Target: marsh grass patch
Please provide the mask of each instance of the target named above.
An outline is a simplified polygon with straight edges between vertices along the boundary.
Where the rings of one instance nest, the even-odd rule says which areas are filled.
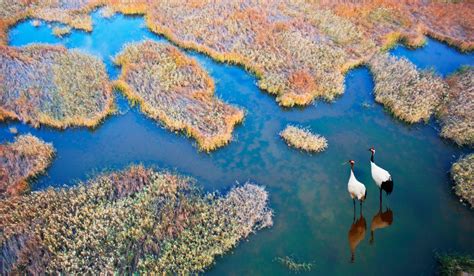
[[[294,257],[289,256],[285,256],[283,257],[279,257],[275,258],[276,261],[285,267],[290,271],[296,273],[309,272],[313,270],[314,268],[314,263],[297,261]]]
[[[470,275],[474,274],[474,259],[471,255],[449,254],[437,254],[436,259],[438,263],[438,274],[443,276],[462,275]]]
[[[21,48],[0,46],[0,77],[0,86],[3,92],[0,96],[0,120],[15,119],[36,127],[42,124],[58,128],[65,128],[71,126],[82,126],[93,127],[100,123],[102,119],[111,113],[113,104],[113,95],[104,64],[96,57],[73,50],[67,50],[61,46],[49,46],[38,44],[34,44]]]
[[[474,208],[474,154],[470,154],[466,156],[461,158],[451,166],[451,176],[455,184],[454,189],[456,194],[471,205],[471,208]]]
[[[253,232],[272,225],[272,212],[268,207],[268,195],[264,188],[249,183],[233,188],[224,197],[214,193],[204,193],[194,185],[194,180],[164,171],[157,171],[140,166],[133,166],[124,170],[100,175],[73,188],[50,189],[25,196],[0,200],[0,245],[3,261],[1,273],[37,274],[50,273],[81,274],[109,273],[128,274],[139,273],[188,274],[201,272],[212,264],[216,256],[224,254]]]
[[[438,113],[441,123],[441,136],[454,140],[459,145],[474,145],[474,67],[466,67],[455,73],[447,78],[449,89],[448,97]]]
[[[375,86],[374,88],[375,100],[385,106],[393,115],[399,119],[409,123],[414,123],[422,121],[428,121],[431,116],[436,112],[447,96],[447,86],[443,80],[432,72],[417,69],[416,66],[404,58],[393,57],[386,53],[375,54],[369,61],[368,65],[374,78]]]
[[[29,181],[36,176],[44,172],[51,162],[55,151],[52,144],[47,143],[29,134],[16,137],[14,142],[0,145],[0,199],[7,197],[20,195],[29,189]]]
[[[195,60],[188,57],[175,47],[162,43],[147,41],[126,45],[121,53],[115,57],[115,64],[122,66],[122,73],[115,84],[128,98],[133,103],[138,103],[142,111],[148,116],[163,123],[168,129],[185,132],[189,136],[195,138],[201,150],[210,151],[226,144],[232,139],[232,132],[235,125],[244,119],[244,111],[221,100],[214,95],[215,86],[213,81],[208,74]]]
[[[280,135],[283,139],[289,146],[309,152],[322,152],[327,148],[328,144],[326,138],[317,134],[312,133],[309,129],[291,125],[287,125],[284,130],[280,132]]]

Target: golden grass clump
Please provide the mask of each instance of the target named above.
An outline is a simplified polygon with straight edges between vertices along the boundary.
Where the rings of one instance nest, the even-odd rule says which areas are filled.
[[[368,64],[374,77],[375,85],[374,91],[376,101],[383,104],[387,108],[398,118],[409,123],[414,123],[422,120],[427,121],[430,117],[437,109],[442,102],[447,93],[447,87],[443,80],[439,77],[428,71],[420,71],[410,62],[404,58],[393,57],[386,53],[373,55]]]
[[[205,151],[209,151],[226,144],[232,139],[232,132],[235,125],[243,120],[244,115],[243,111],[218,99],[214,94],[215,87],[211,78],[194,59],[189,58],[175,47],[166,44],[149,41],[127,45],[115,59],[115,63],[122,66],[122,73],[116,85],[131,100],[139,103],[143,112],[152,118],[161,121],[167,127],[173,130],[182,131],[196,139],[200,149]]]
[[[267,207],[268,195],[264,188],[251,184],[247,184],[233,189],[224,197],[214,193],[204,194],[194,186],[192,179],[165,172],[159,172],[139,166],[133,166],[125,170],[101,175],[73,188],[51,189],[20,197],[10,198],[0,201],[0,242],[2,258],[1,274],[115,274],[192,274],[201,272],[212,264],[216,256],[221,255],[233,248],[239,241],[255,231],[272,225],[272,211]]]
[[[72,29],[68,26],[63,26],[65,27],[54,27],[53,30],[52,29],[54,35],[58,37],[62,37],[70,34]]]
[[[310,152],[322,152],[327,148],[328,144],[326,138],[317,134],[313,134],[310,130],[302,128],[295,126],[289,125],[279,134],[285,141],[288,145],[295,148],[304,150]]]
[[[22,135],[17,137],[13,143],[0,144],[0,200],[5,197],[16,196],[27,191],[29,187],[28,182],[30,179],[45,171],[50,164],[54,154],[54,149],[52,145],[41,140],[29,134],[27,135]]]
[[[474,208],[474,154],[471,154],[462,158],[452,165],[451,171],[451,175],[453,179],[455,184],[454,188],[457,195],[469,203]]]
[[[474,67],[468,67],[448,77],[447,82],[449,86],[449,91],[448,96],[438,115],[440,118],[442,127],[441,132],[441,136],[452,139],[459,145],[474,145]]]
[[[2,90],[0,97],[0,120],[15,119],[28,123],[36,127],[43,124],[59,128],[65,128],[71,126],[81,126],[94,127],[106,116],[110,113],[113,105],[113,95],[104,64],[98,58],[76,51],[69,51],[61,46],[33,45],[21,48],[0,46],[0,86]]]

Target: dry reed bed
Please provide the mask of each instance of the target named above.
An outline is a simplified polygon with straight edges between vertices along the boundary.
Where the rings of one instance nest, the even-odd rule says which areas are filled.
[[[367,60],[376,51],[390,47],[401,39],[408,45],[419,46],[424,42],[424,35],[428,34],[467,50],[474,49],[473,34],[474,17],[470,11],[474,8],[474,3],[440,3],[417,1],[376,0],[359,3],[343,3],[326,1],[280,0],[259,1],[255,0],[199,1],[185,1],[181,0],[159,1],[98,0],[66,1],[5,1],[0,6],[4,11],[0,24],[5,32],[10,24],[28,16],[59,21],[77,28],[89,30],[92,26],[87,12],[100,5],[106,5],[108,13],[145,14],[147,26],[153,31],[164,35],[180,46],[206,53],[216,60],[239,64],[256,74],[259,79],[259,87],[277,96],[277,100],[282,106],[305,105],[318,97],[330,100],[344,91],[343,74],[350,68]]]
[[[45,171],[50,164],[54,154],[54,149],[52,145],[41,140],[29,134],[16,137],[14,143],[0,144],[0,199],[21,194],[29,189],[28,181],[32,178]]]
[[[385,48],[390,47],[400,40],[407,44],[408,46],[417,47],[424,43],[424,35],[428,35],[438,39],[444,41],[465,51],[469,51],[474,49],[474,30],[472,27],[474,24],[474,17],[471,11],[474,7],[473,1],[408,1],[386,0],[374,0],[372,1],[355,1],[340,3],[336,1],[328,2],[326,6],[334,11],[338,15],[346,18],[364,30],[364,34]]]
[[[6,45],[8,40],[7,35],[8,29],[19,21],[28,18],[33,18],[42,19],[48,21],[54,21],[63,23],[77,29],[81,29],[87,31],[92,31],[92,20],[88,13],[102,1],[90,0],[50,0],[46,1],[36,0],[23,0],[21,1],[0,1],[0,44]]]
[[[11,119],[16,119],[37,127],[41,124],[59,128],[65,128],[69,126],[81,126],[94,127],[106,116],[110,113],[113,105],[113,95],[104,64],[98,58],[76,51],[69,51],[60,46],[33,45],[21,48],[0,46],[0,86],[2,90],[0,97],[0,120]]]
[[[204,1],[198,4],[194,2],[169,1],[155,3],[147,13],[147,24],[151,30],[164,35],[182,47],[194,49],[207,54],[220,61],[240,64],[257,75],[259,87],[277,96],[277,100],[282,106],[305,105],[311,103],[317,96],[330,101],[344,91],[344,72],[375,50],[373,43],[364,39],[359,29],[348,21],[338,17],[328,10],[317,10],[302,1],[268,1],[263,3],[259,1],[223,1],[216,3],[212,1]]]
[[[438,115],[440,118],[442,127],[441,136],[452,139],[459,145],[474,145],[474,67],[469,67],[463,69],[459,72],[448,77],[447,82],[449,86],[449,93],[446,102],[440,110]]]
[[[68,26],[63,26],[65,27],[54,27],[53,30],[53,34],[58,37],[62,37],[70,34],[72,29]]]
[[[285,141],[288,145],[295,148],[304,150],[310,152],[320,152],[325,150],[328,146],[326,138],[316,134],[313,134],[310,130],[290,125],[289,125],[279,134]]]
[[[224,197],[217,194],[204,194],[194,186],[192,179],[165,172],[159,172],[139,166],[133,166],[122,171],[104,174],[74,188],[54,190],[50,189],[25,196],[0,200],[0,242],[2,257],[1,274],[34,274],[53,273],[76,274],[130,274],[134,273],[187,274],[201,272],[213,263],[214,258],[230,250],[242,239],[255,231],[272,225],[272,211],[267,207],[268,195],[264,188],[251,184],[233,188]]]
[[[462,158],[452,165],[451,171],[451,175],[453,179],[455,184],[454,188],[457,195],[466,201],[474,208],[474,154],[471,154]]]
[[[166,127],[176,131],[183,131],[188,135],[196,139],[200,149],[205,151],[209,151],[226,144],[232,139],[232,132],[235,125],[243,120],[244,112],[237,108],[226,103],[214,96],[215,87],[212,80],[196,61],[186,56],[175,47],[166,44],[149,41],[126,45],[123,50],[115,59],[115,63],[122,66],[122,73],[116,84],[130,100],[138,102],[143,112],[152,118],[161,121]]]
[[[436,5],[432,3],[399,3],[395,1],[371,1],[358,5],[315,3],[308,1],[219,1],[191,1],[171,0],[151,3],[145,12],[147,24],[150,29],[165,36],[182,47],[194,49],[207,54],[217,60],[240,64],[256,74],[259,79],[259,87],[278,96],[277,100],[282,106],[304,105],[319,97],[329,100],[342,93],[344,88],[343,75],[348,69],[367,60],[374,52],[389,47],[400,39],[411,45],[416,46],[423,44],[425,32],[447,41],[466,49],[472,46],[472,29],[469,24],[474,18],[467,10],[473,5],[469,3]],[[367,16],[361,17],[351,16],[350,11],[360,15],[359,8],[367,10]],[[121,10],[127,12],[132,5],[122,5]],[[443,7],[452,11],[450,15],[441,12]],[[435,24],[438,17],[443,19],[444,24]]]
[[[409,123],[414,123],[422,120],[427,121],[443,101],[447,94],[447,86],[441,78],[428,71],[419,71],[416,66],[404,58],[397,58],[384,53],[373,56],[368,63],[374,78],[375,84],[374,92],[376,101],[383,104],[387,108],[398,118]]]

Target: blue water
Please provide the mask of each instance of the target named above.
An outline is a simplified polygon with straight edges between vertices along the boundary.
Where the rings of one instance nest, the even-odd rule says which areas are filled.
[[[96,130],[79,128],[62,131],[43,127],[38,130],[17,122],[0,123],[0,141],[11,141],[14,137],[7,131],[10,126],[16,126],[21,134],[29,132],[55,145],[58,154],[46,174],[33,183],[33,191],[64,184],[71,185],[103,170],[119,169],[135,162],[164,168],[195,177],[206,190],[226,191],[237,182],[251,181],[266,186],[270,194],[271,207],[275,210],[274,226],[249,237],[230,253],[218,258],[216,263],[207,273],[216,275],[229,274],[240,275],[251,274],[284,275],[290,273],[274,259],[279,256],[290,255],[301,261],[313,262],[316,268],[310,273],[327,274],[432,274],[436,267],[434,252],[474,253],[474,217],[472,211],[462,205],[452,191],[452,184],[448,173],[452,162],[470,151],[438,137],[437,123],[408,125],[394,119],[379,105],[374,102],[372,77],[366,68],[357,68],[346,74],[346,92],[333,103],[320,102],[305,108],[283,109],[276,104],[274,97],[258,89],[255,77],[238,67],[215,62],[204,55],[188,52],[208,71],[216,83],[216,94],[224,100],[247,110],[245,121],[234,130],[234,140],[227,146],[209,154],[198,152],[193,140],[164,129],[157,123],[142,115],[136,107],[131,106],[116,92],[120,113],[107,118]],[[69,48],[78,48],[103,59],[111,78],[116,78],[121,69],[112,65],[111,58],[119,52],[123,44],[148,38],[167,43],[165,39],[148,32],[142,18],[117,15],[110,19],[102,19],[97,12],[93,13],[94,29],[91,33],[76,31],[62,39],[54,37],[48,24],[35,28],[26,20],[10,30],[10,45],[20,46],[35,42],[65,45]],[[430,39],[426,47],[412,51],[399,47],[393,50],[392,54],[406,57],[422,68],[433,66],[438,73],[445,75],[466,64],[474,64],[473,54],[465,55]],[[393,223],[390,227],[376,231],[374,245],[369,244],[371,219],[379,210],[378,189],[371,179],[368,149],[371,145],[377,149],[376,161],[391,172],[395,182],[394,193],[384,199],[383,208],[389,207],[393,212]],[[348,159],[356,160],[355,174],[368,187],[368,198],[362,211],[368,225],[365,238],[356,249],[354,263],[350,263],[351,255],[347,235],[353,220],[353,206],[346,187],[349,174]],[[287,147],[277,134],[289,123],[306,126],[329,139],[329,148],[321,154],[308,154]]]

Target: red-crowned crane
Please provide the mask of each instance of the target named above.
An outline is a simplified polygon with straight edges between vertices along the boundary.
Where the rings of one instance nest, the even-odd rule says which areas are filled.
[[[374,163],[374,159],[375,151],[374,147],[372,147],[368,150],[371,152],[371,160],[370,158],[371,166],[371,174],[374,181],[379,188],[380,190],[380,203],[382,199],[382,190],[384,190],[388,196],[393,190],[393,186],[394,186],[392,178],[389,172],[378,166]]]
[[[348,183],[348,191],[354,203],[354,219],[355,217],[355,199],[359,200],[360,201],[361,211],[362,214],[362,202],[366,199],[367,191],[365,185],[357,180],[354,174],[353,170],[355,162],[354,160],[349,160],[349,163],[351,167],[350,177]]]

